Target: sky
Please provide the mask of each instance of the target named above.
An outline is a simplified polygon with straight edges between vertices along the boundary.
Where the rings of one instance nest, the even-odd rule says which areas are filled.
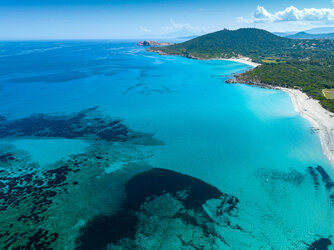
[[[245,27],[253,27],[265,29],[274,32],[299,31],[305,30],[315,27],[334,26],[334,0],[264,0],[260,1],[256,0],[164,0],[66,0],[0,0],[0,40],[80,39],[119,39],[169,37],[180,37],[203,34],[223,29],[235,29]]]

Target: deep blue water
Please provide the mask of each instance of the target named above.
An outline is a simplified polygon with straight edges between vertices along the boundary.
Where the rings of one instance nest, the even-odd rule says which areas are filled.
[[[294,112],[290,97],[283,92],[236,84],[231,85],[224,82],[231,74],[248,70],[250,66],[226,61],[200,61],[174,56],[160,56],[146,51],[131,41],[57,41],[53,42],[0,42],[0,115],[4,115],[8,120],[17,120],[37,113],[48,114],[68,114],[96,107],[106,116],[122,120],[127,127],[138,132],[150,134],[164,144],[160,145],[113,142],[105,149],[105,144],[97,146],[86,138],[38,138],[30,136],[6,136],[2,139],[3,151],[18,150],[27,154],[36,169],[51,169],[57,161],[86,151],[89,156],[90,146],[111,152],[109,161],[102,167],[107,169],[89,185],[83,184],[82,189],[86,192],[77,197],[69,191],[68,197],[75,197],[83,212],[74,212],[76,220],[60,223],[54,226],[59,234],[55,247],[59,248],[72,237],[65,228],[79,229],[93,216],[106,209],[104,204],[106,197],[101,195],[94,204],[88,202],[92,189],[96,192],[102,186],[101,175],[111,175],[133,164],[169,169],[198,178],[239,199],[238,212],[230,218],[232,224],[237,224],[243,230],[216,221],[215,227],[225,240],[225,249],[270,249],[303,249],[320,238],[331,238],[334,228],[333,170],[322,152],[319,140],[309,123]],[[8,214],[13,214],[12,210],[7,210],[0,220],[9,224]],[[50,212],[45,216],[52,221],[55,215]],[[69,210],[57,210],[65,216]],[[56,199],[67,199],[64,193]],[[318,165],[329,175],[323,175]],[[168,233],[173,235],[173,226]]]

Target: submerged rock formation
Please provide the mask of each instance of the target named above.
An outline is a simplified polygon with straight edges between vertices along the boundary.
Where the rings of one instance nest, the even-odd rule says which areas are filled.
[[[98,216],[94,218],[83,227],[77,241],[77,249],[127,249],[219,249],[229,245],[215,228],[215,223],[229,227],[233,226],[230,220],[230,216],[236,216],[238,200],[236,197],[223,193],[213,186],[193,177],[165,169],[155,168],[136,175],[126,184],[126,199],[117,214]],[[240,230],[242,228],[235,226]]]
[[[325,189],[329,199],[331,202],[330,206],[334,207],[334,182],[324,168],[320,166],[315,167],[309,166],[306,173],[301,173],[295,170],[292,170],[288,172],[280,171],[273,169],[259,169],[257,174],[263,181],[263,183],[267,183],[268,181],[273,182],[279,182],[279,181],[292,184],[297,186],[302,184],[310,177],[312,181],[316,192],[320,192],[321,186]]]
[[[103,114],[97,107],[82,110],[82,111],[64,115],[48,114],[34,114],[28,117],[12,120],[8,120],[6,117],[0,118],[0,138],[17,138],[21,137],[46,138],[56,138],[77,139],[75,138],[97,141],[119,142],[130,141],[141,144],[162,144],[151,137],[152,135],[134,131],[125,126],[121,119],[114,119]]]
[[[320,238],[320,239],[315,241],[309,246],[308,250],[327,250],[330,245],[332,245],[332,243],[330,239],[326,238]]]
[[[65,139],[82,139],[89,143],[84,152],[66,156],[43,167],[32,158],[30,152],[21,150],[10,144],[0,144],[0,225],[0,249],[74,249],[74,241],[80,228],[76,223],[81,223],[82,218],[92,218],[97,214],[116,211],[121,203],[123,187],[134,174],[149,169],[142,161],[149,155],[135,146],[154,145],[162,144],[152,136],[154,135],[134,131],[125,125],[121,119],[113,119],[94,108],[64,115],[48,114],[38,114],[23,118],[11,119],[0,117],[0,138],[20,139],[29,138],[34,138],[51,140],[56,138]],[[119,166],[122,166],[122,171],[117,171]]]

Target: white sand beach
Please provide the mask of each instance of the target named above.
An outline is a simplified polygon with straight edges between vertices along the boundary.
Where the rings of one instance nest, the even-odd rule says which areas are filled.
[[[279,87],[281,88],[276,88],[281,90],[289,94],[292,100],[296,112],[300,113],[301,116],[310,121],[311,124],[317,133],[319,135],[324,154],[327,156],[331,164],[334,166],[334,113],[332,113],[323,108],[318,101],[311,98],[301,91],[296,89],[283,88]],[[253,62],[250,58],[246,57],[240,57],[236,58],[213,58],[209,60],[221,60],[237,62],[249,65],[255,68],[261,64]],[[270,88],[274,88],[276,87],[271,86],[267,86]],[[198,58],[192,58],[195,59],[202,59]]]
[[[309,121],[317,133],[320,138],[321,143],[323,151],[329,160],[329,161],[334,167],[334,113],[331,112],[323,108],[318,101],[308,96],[300,90],[287,88],[278,87],[277,89],[281,90],[289,94],[294,106],[296,112],[300,113],[300,115]],[[259,64],[252,62],[250,58],[245,57],[243,58],[221,59],[223,60],[234,61],[246,64],[255,67],[259,66]],[[271,86],[267,86],[271,88],[276,88]]]
[[[242,63],[253,67],[257,67],[257,66],[261,65],[261,64],[253,62],[250,58],[246,57],[241,57],[239,58],[232,58],[226,59],[222,58],[220,59],[219,57],[219,60],[232,61]]]
[[[301,116],[309,120],[319,136],[322,146],[324,153],[328,158],[331,164],[334,166],[334,113],[329,112],[320,105],[319,102],[309,97],[304,93],[299,90],[295,89],[283,88],[278,88],[281,90],[289,94],[291,98],[294,105],[295,111],[301,114]]]

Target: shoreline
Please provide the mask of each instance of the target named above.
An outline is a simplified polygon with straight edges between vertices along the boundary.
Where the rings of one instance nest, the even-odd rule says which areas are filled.
[[[152,50],[149,48],[148,47],[147,51],[155,53],[157,53],[162,56],[164,55],[179,56],[197,60],[205,60],[203,61],[210,60],[216,60],[229,61],[236,62],[248,65],[253,67],[254,68],[260,65],[262,65],[261,64],[253,62],[250,57],[241,57],[223,58],[210,58],[208,59],[204,58],[196,57],[192,55],[187,55],[175,54],[169,54],[164,52],[160,50]]]
[[[308,120],[313,128],[316,132],[319,138],[322,147],[322,151],[329,161],[329,162],[334,168],[334,113],[331,112],[322,107],[320,103],[316,100],[310,97],[298,89],[294,89],[281,87],[277,87],[265,84],[260,83],[256,84],[244,83],[241,82],[240,84],[245,84],[262,88],[267,88],[281,90],[289,95],[294,107],[294,110],[301,115],[304,119]],[[254,68],[260,65],[260,64],[252,62],[250,58],[244,57],[245,58],[217,59],[215,60],[221,60],[232,61],[242,63],[253,67]],[[234,79],[230,79],[229,83],[240,83]]]
[[[323,151],[325,155],[328,159],[332,166],[334,166],[334,113],[330,112],[323,108],[317,100],[311,98],[301,91],[297,89],[293,89],[280,87],[278,89],[289,94],[290,97],[294,106],[295,111],[301,115],[301,116],[309,121],[319,137],[322,147]]]
[[[260,84],[252,84],[246,83],[246,84],[255,86],[263,88],[268,88],[280,90],[288,94],[289,95],[294,107],[294,110],[301,115],[304,119],[308,120],[313,128],[316,132],[320,140],[320,141],[324,155],[326,156],[332,166],[334,167],[334,113],[331,112],[322,107],[320,103],[316,100],[310,97],[298,89],[294,89],[281,87],[277,87],[269,85],[258,83]],[[246,62],[243,57],[239,59],[228,59],[229,61],[233,61],[246,64],[254,67],[254,68],[260,65],[250,61]],[[237,81],[235,82],[231,81],[230,83],[237,83]]]
[[[260,83],[256,84],[238,82],[236,79],[230,79],[226,81],[229,83],[247,84],[263,88],[268,88],[280,90],[288,94],[293,104],[295,111],[300,114],[303,118],[308,120],[320,139],[320,142],[322,147],[322,151],[329,161],[329,162],[334,168],[334,113],[331,112],[323,108],[318,101],[310,97],[301,91],[297,89],[286,88],[282,87],[277,87]],[[251,66],[255,68],[261,64],[253,62],[250,58],[246,57],[234,58],[215,58],[205,59],[199,58],[192,56],[186,56],[189,58],[199,60],[220,60],[236,62],[244,64]],[[150,52],[155,52],[161,55],[169,55],[159,50]]]

